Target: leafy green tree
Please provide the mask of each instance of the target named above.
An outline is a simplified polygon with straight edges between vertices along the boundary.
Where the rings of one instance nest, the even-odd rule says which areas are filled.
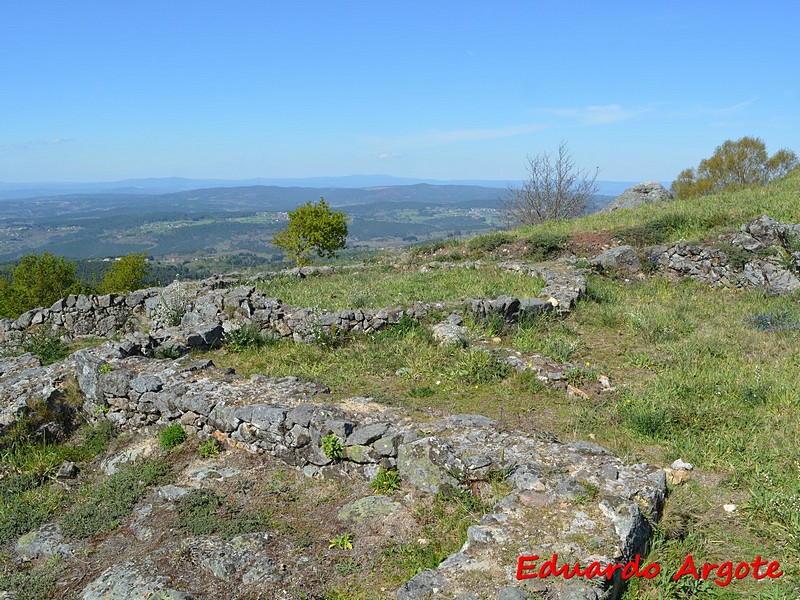
[[[787,175],[790,171],[798,166],[798,157],[792,150],[782,149],[775,153],[772,157],[768,156],[764,142],[759,138],[746,136],[736,141],[728,140],[716,148],[714,153],[710,158],[702,160],[697,170],[690,168],[683,170],[672,184],[672,191],[678,199],[692,198],[719,192],[763,185]]]
[[[0,274],[0,318],[10,318],[15,316],[14,309],[14,302],[12,296],[12,290],[10,282],[8,278],[2,274]]]
[[[347,218],[344,212],[330,209],[324,198],[320,198],[319,204],[309,202],[288,213],[289,219],[288,228],[277,233],[273,238],[273,245],[283,249],[287,255],[299,265],[309,264],[311,260],[311,255],[315,254],[322,258],[331,258],[336,256],[336,251],[345,247],[348,230],[347,225]]]
[[[6,299],[0,303],[9,316],[13,317],[33,308],[52,305],[55,301],[72,293],[80,293],[82,290],[76,274],[77,270],[75,263],[63,257],[57,257],[44,251],[40,257],[33,253],[21,258],[18,265],[13,270],[10,285],[0,288]]]
[[[131,292],[144,286],[144,280],[147,275],[147,252],[129,254],[114,262],[104,275],[100,285],[100,294]]]

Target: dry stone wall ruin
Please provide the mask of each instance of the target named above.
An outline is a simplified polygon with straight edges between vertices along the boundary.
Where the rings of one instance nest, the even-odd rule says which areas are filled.
[[[518,555],[559,555],[564,562],[590,559],[604,564],[629,561],[642,552],[662,509],[666,488],[664,471],[644,464],[627,465],[598,445],[582,442],[563,443],[500,427],[496,421],[479,415],[460,415],[416,422],[395,409],[362,397],[333,402],[324,386],[291,378],[241,377],[230,371],[218,369],[208,360],[152,358],[161,349],[210,348],[219,344],[225,331],[247,322],[262,331],[304,342],[335,331],[369,332],[392,326],[401,319],[459,307],[483,315],[497,313],[510,320],[547,311],[568,311],[585,289],[584,275],[572,268],[552,269],[509,263],[502,266],[546,280],[541,298],[473,299],[457,306],[416,304],[376,310],[321,311],[291,308],[249,286],[221,276],[192,287],[143,290],[126,295],[71,297],[1,324],[5,340],[35,326],[60,326],[73,335],[123,336],[94,348],[84,349],[53,365],[42,366],[31,355],[0,359],[0,427],[25,416],[35,402],[58,405],[67,380],[77,378],[87,415],[104,415],[125,430],[156,431],[175,422],[202,438],[212,436],[232,446],[279,459],[312,477],[372,479],[380,467],[397,468],[403,481],[422,494],[434,494],[445,486],[483,485],[492,471],[505,471],[510,492],[477,524],[469,528],[466,544],[437,567],[417,575],[395,591],[397,599],[436,598],[524,598],[535,592],[554,598],[615,598],[622,592],[621,580],[515,580]],[[146,562],[113,567],[88,584],[82,597],[93,600],[126,588],[129,579],[180,598],[192,598],[191,591],[170,590],[156,575],[146,575]],[[158,307],[165,296],[186,293],[187,309],[179,325],[168,325]],[[322,438],[334,434],[342,445],[342,459],[332,460],[322,451]],[[249,574],[232,572],[231,579],[246,584]]]

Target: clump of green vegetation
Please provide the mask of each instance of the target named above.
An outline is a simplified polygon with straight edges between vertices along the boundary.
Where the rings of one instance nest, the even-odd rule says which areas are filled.
[[[228,502],[221,496],[212,490],[204,489],[198,489],[190,492],[181,498],[178,504],[176,526],[181,529],[193,535],[208,535],[215,534],[228,539],[239,535],[265,530],[273,526],[272,520],[273,514],[270,510],[244,510]]]
[[[57,444],[35,439],[26,423],[18,423],[0,441],[0,524],[0,544],[8,541],[47,522],[62,506],[65,500],[63,489],[49,485],[60,465],[65,461],[80,462],[89,460],[106,450],[114,431],[112,423],[104,420],[78,431],[76,439],[83,439],[79,444],[69,443]]]
[[[432,387],[428,386],[414,386],[409,390],[408,395],[414,398],[428,398],[434,396],[436,393],[436,389]]]
[[[129,515],[132,508],[146,493],[151,486],[162,483],[167,480],[171,472],[169,464],[160,460],[144,460],[136,464],[123,466],[104,482],[90,486],[85,493],[84,501],[65,515],[60,524],[65,535],[74,538],[84,538],[99,532],[110,531],[116,528],[125,517]]]
[[[355,557],[345,557],[337,562],[334,567],[337,574],[344,577],[361,572],[362,569],[358,561]]]
[[[225,333],[224,342],[225,346],[235,352],[242,352],[249,349],[255,349],[275,342],[274,338],[263,335],[253,324],[247,324]]]
[[[179,348],[175,346],[169,346],[161,346],[156,349],[155,353],[155,357],[159,359],[169,359],[173,360],[181,357],[181,352]]]
[[[427,569],[434,569],[446,558],[463,545],[468,527],[478,522],[482,516],[492,509],[493,503],[483,501],[469,490],[447,488],[439,492],[431,502],[419,504],[413,516],[421,527],[421,535],[419,540],[404,544],[391,546],[383,551],[383,560],[391,566],[391,571],[386,574],[391,585],[399,585],[415,575]]]
[[[472,238],[465,245],[472,250],[478,250],[484,252],[490,252],[503,245],[513,243],[517,238],[513,235],[507,232],[498,231]]]
[[[685,228],[688,224],[688,218],[680,214],[670,213],[640,224],[620,229],[616,232],[615,237],[628,244],[636,246],[645,246],[662,244],[672,241],[675,234]]]
[[[205,441],[198,445],[198,452],[202,459],[211,458],[215,457],[219,454],[221,450],[221,446],[215,438],[211,437]]]
[[[100,366],[99,371],[100,374],[105,374],[110,373],[113,369],[113,367],[108,363],[104,363]]]
[[[502,314],[496,312],[492,312],[484,316],[479,317],[473,314],[468,314],[464,321],[464,326],[479,337],[493,337],[500,336],[506,327],[506,322]]]
[[[565,249],[565,245],[569,238],[565,235],[544,231],[537,231],[523,238],[527,249],[525,256],[536,261],[543,261],[557,256]]]
[[[23,350],[30,353],[39,358],[43,365],[49,365],[65,358],[69,355],[69,347],[61,341],[61,336],[56,332],[50,330],[46,325],[42,325],[34,333],[24,334],[21,345]]]
[[[334,548],[344,550],[353,550],[353,533],[344,533],[332,538],[329,542],[329,550]]]
[[[596,501],[600,496],[600,488],[588,481],[584,480],[579,480],[579,482],[583,487],[585,491],[577,495],[576,502],[580,504],[587,504]]]
[[[511,366],[501,362],[489,352],[470,349],[461,355],[454,366],[454,372],[457,377],[462,378],[465,383],[472,385],[477,385],[501,380],[511,372]]]
[[[178,446],[185,442],[188,437],[186,432],[180,424],[175,423],[175,424],[169,426],[162,431],[159,437],[159,442],[162,449],[169,450]]]
[[[597,380],[598,374],[596,370],[590,366],[583,366],[570,369],[564,374],[564,376],[567,382],[572,385],[579,385],[588,382]]]
[[[723,251],[727,258],[729,265],[738,270],[744,269],[745,265],[750,262],[764,259],[777,253],[777,249],[773,248],[763,248],[753,252],[741,248],[730,243],[718,243],[719,249]]]
[[[546,337],[543,341],[541,346],[541,350],[543,354],[560,362],[566,362],[570,361],[580,348],[580,341],[561,334],[553,334]]]
[[[328,459],[333,461],[340,460],[344,457],[344,449],[338,437],[335,434],[331,433],[321,438],[321,446],[323,453]]]
[[[160,293],[159,300],[155,310],[157,316],[160,321],[168,326],[179,326],[183,318],[189,310],[191,303],[187,287],[178,281],[174,281],[171,285],[172,289],[170,294]]]
[[[400,488],[400,477],[398,471],[395,469],[387,469],[381,466],[375,478],[370,482],[370,486],[379,494],[388,494],[397,490]]]
[[[37,567],[23,567],[15,572],[0,574],[0,590],[12,592],[14,600],[39,600],[53,597],[56,581],[55,576],[61,565],[62,559],[60,554],[56,554],[45,563]]]

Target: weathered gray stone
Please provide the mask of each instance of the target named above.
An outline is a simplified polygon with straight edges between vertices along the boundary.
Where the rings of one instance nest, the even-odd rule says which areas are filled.
[[[105,571],[85,588],[81,596],[82,600],[194,600],[194,596],[186,592],[167,588],[164,583],[165,578],[150,574],[148,569],[136,565],[130,560],[111,567]]]
[[[432,333],[435,340],[442,346],[453,346],[466,347],[469,342],[469,332],[465,327],[445,321],[437,324],[432,327]]]
[[[438,493],[443,485],[458,486],[458,481],[451,473],[456,472],[463,472],[464,468],[460,460],[454,455],[452,446],[446,441],[440,438],[428,437],[401,446],[398,451],[398,471],[403,479],[421,490],[434,494]]]
[[[61,531],[60,525],[56,523],[50,523],[36,530],[30,532],[20,537],[16,542],[15,549],[18,555],[25,560],[31,560],[43,556],[49,557],[57,554],[66,555],[71,554],[72,550],[70,545],[64,541]]]
[[[338,519],[343,521],[350,520],[357,522],[364,520],[379,518],[383,518],[392,514],[403,507],[401,504],[392,500],[384,495],[377,494],[357,499],[344,505],[337,514]]]
[[[650,203],[668,201],[673,199],[672,193],[659,183],[654,181],[650,181],[638,184],[626,190],[619,196],[613,200],[602,209],[601,212],[608,212],[616,210],[632,208]]]
[[[186,543],[201,566],[219,579],[230,582],[247,577],[247,583],[255,581],[259,578],[275,580],[280,578],[278,566],[275,561],[265,554],[271,536],[266,532],[240,535],[227,542],[212,538],[197,538],[189,540]]]
[[[400,587],[396,594],[397,600],[419,600],[429,598],[435,598],[448,584],[447,579],[441,574],[434,570],[428,569],[417,575]]]
[[[377,423],[357,428],[352,434],[347,437],[345,445],[368,445],[381,438],[389,430],[389,423]]]
[[[142,374],[131,381],[131,387],[134,391],[139,393],[152,392],[159,392],[163,387],[163,382],[157,376],[146,374]]]
[[[58,471],[56,475],[56,479],[74,479],[79,474],[80,470],[73,462],[65,461],[61,466]]]
[[[637,251],[632,247],[627,245],[622,245],[617,247],[606,250],[589,261],[591,265],[597,266],[603,269],[612,270],[620,270],[632,272],[637,272],[641,271],[642,267]]]

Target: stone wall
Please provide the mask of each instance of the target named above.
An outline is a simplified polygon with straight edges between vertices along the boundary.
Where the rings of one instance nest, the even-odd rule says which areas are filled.
[[[669,246],[661,245],[646,247],[639,250],[627,245],[619,246],[607,250],[589,261],[589,265],[601,271],[632,272],[641,272],[645,266],[674,275],[691,278],[714,287],[745,288],[761,289],[774,293],[790,293],[800,290],[800,225],[781,223],[767,216],[763,216],[741,226],[738,231],[721,235],[716,243],[692,244],[682,241]]]
[[[194,283],[174,283],[164,288],[150,288],[126,294],[90,295],[72,295],[55,303],[49,308],[31,309],[15,320],[0,319],[0,341],[12,341],[22,333],[38,326],[46,325],[74,336],[89,335],[105,337],[130,333],[129,354],[149,354],[160,348],[182,352],[189,348],[218,347],[225,332],[243,325],[254,325],[260,332],[280,337],[290,337],[298,342],[307,342],[344,333],[370,333],[398,323],[403,317],[418,318],[433,310],[465,309],[464,302],[426,304],[419,302],[376,309],[359,308],[334,311],[286,306],[282,300],[268,296],[253,285],[241,285],[241,279],[230,276],[220,276]],[[585,290],[585,277],[570,267],[552,269],[506,262],[500,268],[543,278],[546,284],[539,299],[510,298],[467,300],[466,307],[482,315],[492,312],[502,313],[508,320],[514,320],[520,312],[539,312],[552,309],[566,313]],[[299,276],[335,274],[334,268],[293,269],[270,275]],[[481,263],[435,264],[435,268],[471,268]],[[169,317],[179,317],[180,324],[170,321]]]
[[[213,437],[229,445],[274,458],[296,467],[311,477],[372,479],[381,467],[397,469],[405,485],[414,491],[400,501],[410,503],[446,488],[481,489],[497,472],[505,473],[508,493],[479,523],[469,528],[464,546],[434,569],[427,570],[402,585],[395,594],[399,600],[424,597],[469,598],[479,578],[483,598],[523,598],[536,590],[515,579],[518,554],[590,556],[601,564],[625,562],[642,552],[662,509],[666,488],[664,471],[647,465],[627,465],[598,445],[582,442],[565,443],[499,426],[494,420],[478,415],[458,415],[436,420],[413,420],[398,410],[362,397],[333,402],[324,386],[294,378],[241,377],[229,370],[216,369],[210,361],[152,359],[153,350],[173,342],[197,347],[217,344],[225,330],[244,323],[304,342],[315,328],[327,327],[366,332],[390,326],[405,316],[414,317],[448,306],[419,304],[374,311],[319,311],[290,308],[247,285],[219,277],[181,290],[179,286],[141,291],[125,296],[67,298],[50,309],[34,311],[4,330],[12,332],[53,319],[76,332],[100,333],[97,323],[122,324],[102,328],[103,333],[134,330],[121,339],[76,352],[66,360],[44,367],[29,355],[0,359],[1,427],[27,415],[37,402],[55,408],[64,400],[66,382],[76,378],[83,400],[82,412],[91,417],[105,416],[123,429],[152,434],[176,422],[200,438]],[[509,262],[502,267],[545,278],[546,286],[541,298],[474,299],[458,305],[481,315],[496,313],[509,320],[544,311],[568,311],[585,289],[585,280],[575,269],[547,270]],[[548,581],[550,598],[617,598],[622,590],[621,580]],[[161,298],[185,293],[190,304],[180,326],[167,326],[158,307]],[[324,437],[333,435],[341,446],[341,458],[328,457],[322,449]],[[134,329],[144,326],[152,328],[148,333]]]
[[[422,598],[428,593],[443,598],[461,598],[474,589],[476,577],[482,581],[481,597],[523,598],[530,590],[514,578],[518,554],[549,556],[555,552],[605,563],[624,562],[642,552],[662,509],[666,488],[664,471],[645,464],[627,465],[598,445],[584,442],[563,442],[501,427],[492,419],[477,415],[456,415],[433,421],[415,421],[398,410],[358,396],[333,403],[326,387],[292,378],[242,377],[214,367],[210,361],[168,360],[121,356],[119,342],[109,341],[99,347],[78,351],[70,359],[44,368],[28,357],[5,359],[0,366],[0,380],[22,396],[26,387],[32,396],[52,389],[47,401],[57,402],[60,383],[74,375],[85,398],[85,414],[107,417],[123,429],[152,434],[175,422],[202,438],[213,436],[224,443],[278,459],[295,466],[311,477],[372,479],[380,467],[397,469],[404,484],[417,491],[402,502],[421,494],[434,494],[446,487],[459,489],[487,485],[493,473],[505,470],[508,494],[477,524],[469,528],[465,545],[441,564],[406,582],[396,593],[398,599]],[[550,598],[615,598],[621,592],[620,580],[565,581],[555,578],[548,582]],[[331,460],[322,450],[322,439],[334,434],[342,447],[342,459]]]

